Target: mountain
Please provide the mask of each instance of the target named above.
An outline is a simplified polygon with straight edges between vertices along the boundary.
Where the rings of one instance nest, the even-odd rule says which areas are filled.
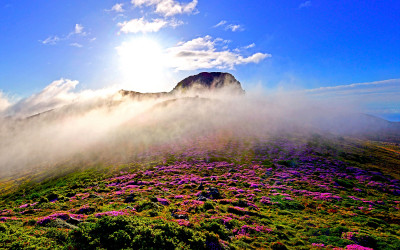
[[[168,92],[148,93],[142,93],[134,91],[120,90],[119,93],[124,97],[129,97],[141,100],[149,98],[154,98],[167,97],[174,94],[179,94],[186,93],[189,91],[199,92],[210,91],[222,90],[226,91],[231,94],[244,94],[245,92],[242,87],[240,82],[230,73],[218,72],[202,72],[198,74],[190,76],[186,78],[181,81],[174,87],[172,91]]]
[[[241,86],[241,84],[233,75],[229,73],[217,72],[203,72],[196,75],[190,76],[180,81],[172,91],[172,92],[183,91],[191,89],[202,90],[206,89],[211,90],[226,88],[236,91],[239,93],[245,93]]]

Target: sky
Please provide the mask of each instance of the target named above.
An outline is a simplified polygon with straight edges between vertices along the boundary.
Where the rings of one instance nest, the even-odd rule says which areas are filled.
[[[170,91],[182,78],[204,71],[222,71],[232,73],[242,84],[245,90],[260,87],[266,90],[302,91],[317,98],[330,98],[361,105],[365,112],[394,121],[400,121],[400,1],[368,1],[266,0],[134,0],[128,1],[102,0],[60,0],[54,1],[0,0],[0,111],[16,103],[22,103],[33,96],[37,99],[45,98],[49,95],[67,95],[75,91],[91,91],[111,87],[146,92]]]

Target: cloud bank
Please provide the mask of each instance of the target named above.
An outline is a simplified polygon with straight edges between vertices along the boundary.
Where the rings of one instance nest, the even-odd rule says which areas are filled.
[[[76,102],[80,102],[108,96],[117,91],[114,87],[96,90],[86,90],[79,92],[74,92],[75,89],[79,82],[75,80],[65,79],[62,78],[53,82],[47,86],[40,92],[26,98],[20,100],[13,104],[8,101],[3,99],[0,94],[0,116],[11,116],[20,118],[24,118],[44,112],[62,107]]]
[[[204,36],[188,41],[179,43],[175,46],[167,49],[167,52],[169,60],[169,66],[179,71],[184,70],[209,69],[213,68],[222,69],[234,69],[236,65],[239,65],[251,63],[258,63],[266,58],[271,57],[271,54],[263,53],[259,52],[246,57],[236,52],[228,50],[218,49],[218,46],[222,43],[227,42],[219,38],[214,39],[210,36]]]

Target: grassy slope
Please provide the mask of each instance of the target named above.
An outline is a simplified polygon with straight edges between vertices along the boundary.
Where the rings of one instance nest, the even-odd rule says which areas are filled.
[[[316,135],[310,138],[295,137],[268,139],[243,139],[213,137],[207,138],[196,147],[177,150],[168,155],[161,153],[146,159],[124,165],[88,167],[84,170],[59,169],[55,176],[39,182],[25,178],[2,180],[3,195],[0,200],[0,248],[96,248],[172,248],[197,249],[202,248],[217,249],[221,248],[308,249],[338,248],[359,249],[363,246],[375,249],[400,249],[400,181],[399,145],[376,142],[366,142],[348,138],[328,138]],[[36,179],[44,179],[43,175],[38,175]]]

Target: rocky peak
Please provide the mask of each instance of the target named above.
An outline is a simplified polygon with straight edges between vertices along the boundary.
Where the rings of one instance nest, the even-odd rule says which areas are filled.
[[[232,74],[228,73],[218,72],[203,72],[196,75],[190,76],[180,81],[172,91],[173,92],[181,91],[185,91],[190,89],[199,90],[214,90],[224,88],[228,88],[235,91],[235,92],[244,93],[244,91],[241,86],[241,83],[237,80],[235,78]]]

